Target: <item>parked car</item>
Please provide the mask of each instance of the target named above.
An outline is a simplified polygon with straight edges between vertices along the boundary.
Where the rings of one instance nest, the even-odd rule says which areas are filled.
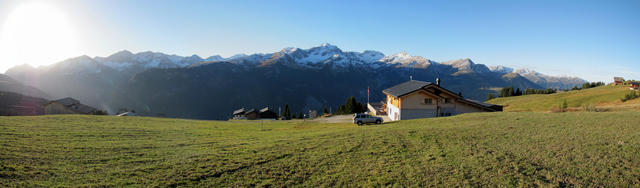
[[[372,116],[368,114],[359,114],[355,113],[353,117],[353,123],[356,124],[361,125],[367,123],[372,123],[381,124],[383,121],[382,117]]]

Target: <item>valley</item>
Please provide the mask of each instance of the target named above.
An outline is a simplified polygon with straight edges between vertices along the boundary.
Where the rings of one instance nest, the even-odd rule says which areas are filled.
[[[326,43],[309,49],[291,48],[268,54],[237,55],[227,58],[216,56],[205,58],[194,56],[185,57],[154,52],[133,53],[128,51],[121,51],[107,57],[95,57],[81,56],[50,65],[36,68],[25,65],[17,66],[8,70],[5,74],[27,86],[38,88],[53,100],[66,97],[71,97],[96,108],[105,110],[113,114],[122,109],[135,109],[139,114],[147,116],[224,120],[230,117],[232,111],[243,107],[252,108],[268,107],[278,109],[288,104],[294,112],[305,112],[327,108],[336,109],[347,97],[354,96],[363,103],[367,96],[367,88],[370,92],[371,103],[385,100],[381,90],[412,79],[433,82],[438,78],[442,79],[443,86],[468,98],[482,101],[497,88],[509,86],[540,89],[549,87],[562,88],[580,85],[586,81],[573,77],[552,77],[530,70],[516,70],[506,67],[488,67],[468,59],[438,62],[403,52],[386,56],[380,52],[369,50],[358,52],[343,51],[336,46]]]

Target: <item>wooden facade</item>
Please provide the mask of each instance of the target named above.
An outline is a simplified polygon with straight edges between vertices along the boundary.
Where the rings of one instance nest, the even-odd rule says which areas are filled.
[[[53,102],[46,105],[45,106],[45,114],[76,114],[78,113],[68,108],[62,104]]]
[[[413,80],[382,91],[387,97],[387,101],[386,110],[387,114],[391,120],[413,119],[420,118],[437,117],[450,116],[464,113],[479,112],[485,112],[502,111],[502,106],[483,103],[465,99],[460,95],[445,89],[437,85],[427,82],[413,81]]]

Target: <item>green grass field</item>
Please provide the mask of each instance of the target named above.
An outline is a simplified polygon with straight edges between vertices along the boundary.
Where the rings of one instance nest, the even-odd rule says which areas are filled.
[[[569,107],[578,110],[584,105],[592,104],[605,110],[610,111],[626,111],[633,110],[640,111],[640,101],[636,100],[632,101],[628,101],[624,103],[619,100],[631,91],[626,86],[603,86],[582,90],[571,91],[545,95],[544,94],[528,95],[514,97],[498,98],[487,101],[489,103],[503,105],[505,106],[504,111],[521,112],[527,111],[542,112],[548,112],[553,107],[559,106],[566,99]]]
[[[68,115],[20,117],[0,117],[0,187],[69,186],[284,186],[453,186],[594,186],[617,187],[640,186],[640,112],[559,113],[507,112],[503,113],[477,113],[444,118],[413,120],[358,127],[352,124],[327,124],[298,121],[265,121],[262,126],[259,121],[224,122],[136,117],[91,116]]]

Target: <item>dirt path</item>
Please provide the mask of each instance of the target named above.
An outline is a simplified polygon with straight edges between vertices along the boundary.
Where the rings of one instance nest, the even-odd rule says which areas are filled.
[[[332,115],[334,116],[323,118],[318,118],[310,121],[312,121],[327,123],[352,123],[352,119],[353,115]],[[377,116],[383,118],[384,122],[388,122],[392,121],[387,117],[389,116]]]

